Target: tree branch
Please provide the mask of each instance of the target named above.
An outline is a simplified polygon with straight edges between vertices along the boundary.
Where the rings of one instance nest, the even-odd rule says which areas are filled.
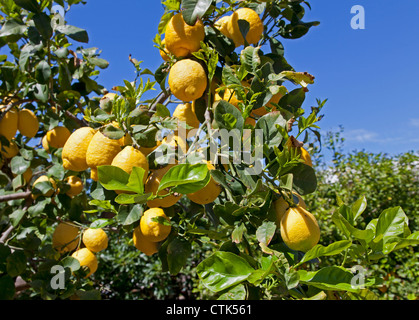
[[[15,200],[22,199],[29,197],[32,193],[32,191],[26,191],[24,192],[7,195],[0,196],[0,202],[6,202],[11,200]]]

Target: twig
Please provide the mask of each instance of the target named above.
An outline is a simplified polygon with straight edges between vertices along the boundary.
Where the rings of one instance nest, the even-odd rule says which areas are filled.
[[[22,199],[29,197],[32,193],[32,191],[26,191],[24,192],[7,195],[0,196],[0,202],[6,202],[6,201]]]
[[[163,104],[171,95],[170,89],[168,88],[165,90],[167,91],[163,91],[157,96],[155,101],[150,106],[148,115],[151,117],[156,110],[157,105],[159,104]]]
[[[11,232],[13,231],[14,227],[11,225],[7,230],[2,233],[4,234],[2,234],[0,239],[0,243],[5,243],[5,242],[8,238]]]

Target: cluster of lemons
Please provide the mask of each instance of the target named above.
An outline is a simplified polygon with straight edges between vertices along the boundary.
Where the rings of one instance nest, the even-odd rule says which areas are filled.
[[[166,216],[163,209],[175,205],[183,195],[162,190],[157,194],[161,179],[174,164],[154,170],[149,167],[147,155],[160,145],[165,144],[181,149],[185,154],[189,148],[187,142],[176,133],[171,140],[163,139],[154,148],[134,147],[131,137],[127,135],[118,140],[111,139],[98,130],[88,127],[82,127],[71,133],[66,127],[58,126],[46,133],[42,140],[42,144],[47,153],[51,148],[62,148],[62,161],[64,169],[76,172],[83,172],[90,169],[91,179],[98,182],[98,167],[104,165],[112,165],[120,168],[130,174],[135,166],[143,168],[146,173],[144,179],[146,193],[152,192],[157,197],[147,202],[148,209],[143,213],[139,225],[133,231],[133,241],[136,248],[148,255],[156,254],[160,242],[167,238],[171,231],[170,218]],[[190,56],[201,48],[200,43],[205,37],[205,27],[199,18],[193,27],[184,22],[181,12],[172,17],[167,26],[160,54],[166,60],[174,59],[175,63],[171,66],[168,80],[171,93],[182,102],[175,109],[173,117],[193,128],[199,128],[200,122],[195,115],[195,101],[203,96],[208,86],[207,74],[203,66]],[[306,251],[319,241],[319,228],[314,216],[307,211],[303,200],[296,194],[298,201],[281,197],[274,203],[277,214],[277,223],[284,241],[292,249]],[[258,43],[263,33],[263,24],[258,14],[250,8],[240,8],[231,15],[220,18],[215,24],[219,31],[234,42],[235,46]],[[35,135],[38,130],[39,124],[37,124],[35,133],[24,131],[35,126],[34,115],[29,111],[22,110],[18,112],[10,110],[2,120],[0,134],[11,140],[19,129],[22,134]],[[221,188],[211,176],[209,183],[199,191],[185,195],[193,202],[203,205],[213,202],[221,192]],[[96,270],[97,262],[92,250],[84,238],[88,233],[86,229],[82,240],[86,248],[79,249],[73,255],[92,270]],[[273,103],[277,103],[287,91],[284,86],[266,106],[254,110],[246,123],[254,126],[257,118],[275,109]],[[79,228],[71,229],[68,224],[60,224],[55,233],[55,238],[67,240],[75,238],[79,235]],[[71,187],[67,194],[72,197],[83,191],[83,182],[78,176],[70,176],[65,180]],[[238,108],[240,103],[233,90],[226,89],[222,95],[218,91],[215,95],[215,100],[226,100]],[[100,100],[100,107],[110,114],[116,94],[110,92]],[[291,140],[287,147],[295,148],[306,164],[312,165],[309,153],[301,146],[293,144]],[[54,179],[42,175],[34,182],[50,181],[55,191],[51,190],[43,196],[51,196],[58,191]],[[240,31],[238,20],[246,20],[249,24],[249,29],[245,40]],[[206,162],[209,170],[216,169],[210,162]],[[250,87],[249,82],[243,82],[244,87]],[[20,112],[23,125],[19,127]],[[60,245],[66,244],[59,240]],[[7,156],[13,155],[14,151]]]
[[[105,231],[100,228],[92,228],[82,229],[75,225],[68,222],[62,222],[57,225],[54,231],[52,238],[52,247],[62,254],[74,251],[71,256],[79,261],[81,267],[88,267],[87,277],[95,273],[98,267],[98,261],[96,255],[100,251],[105,250],[108,246],[108,237]]]
[[[39,122],[33,111],[25,108],[19,109],[16,107],[8,108],[4,105],[0,107],[0,112],[5,113],[0,121],[0,135],[7,139],[9,143],[8,145],[0,143],[0,170],[7,159],[11,159],[19,154],[19,148],[14,139],[18,131],[24,136],[28,138],[33,138],[39,130]],[[32,171],[29,167],[23,175],[25,182],[28,183],[32,177]],[[10,99],[10,103],[15,103],[17,99]]]
[[[192,53],[200,50],[200,42],[204,40],[205,32],[203,23],[198,19],[194,26],[190,26],[184,20],[182,14],[178,13],[172,17],[166,28],[165,36],[161,44],[160,54],[164,60],[168,61],[174,57],[176,62],[171,67],[168,80],[172,95],[184,102],[175,109],[175,115],[193,127],[199,127],[199,122],[196,118],[194,111],[195,100],[201,98],[208,85],[206,73],[201,64],[191,58]],[[277,225],[281,232],[282,239],[292,250],[307,251],[318,243],[320,235],[319,227],[315,217],[307,210],[302,197],[295,193],[291,199],[286,200],[282,195],[274,203]],[[264,28],[263,23],[257,13],[249,8],[240,8],[230,15],[222,17],[213,24],[219,31],[234,42],[236,48],[243,45],[254,45],[258,43],[262,36]],[[276,110],[275,104],[288,92],[285,86],[280,86],[278,93],[274,95],[266,106],[252,110],[251,116],[246,119],[246,124],[254,126],[257,118]],[[237,98],[235,91],[228,88],[222,91],[215,91],[215,101],[224,100],[238,108],[241,101]],[[312,166],[312,162],[309,153],[302,146],[291,138],[287,142],[287,147],[295,150],[306,164]],[[240,30],[239,20],[245,20],[250,24],[245,40]],[[243,80],[242,85],[246,87],[251,87],[249,82]]]

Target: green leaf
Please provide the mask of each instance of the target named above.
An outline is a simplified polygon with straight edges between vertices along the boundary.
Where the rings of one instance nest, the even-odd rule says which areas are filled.
[[[115,199],[116,203],[125,205],[128,204],[143,204],[147,202],[151,197],[153,193],[139,194],[131,194],[121,193],[123,194],[119,194]]]
[[[336,255],[342,252],[347,249],[352,245],[352,241],[348,240],[340,240],[342,241],[338,241],[331,244],[326,247],[320,244],[318,244],[305,253],[305,254],[301,260],[295,267],[313,259],[318,258],[324,256],[329,256]]]
[[[275,111],[267,114],[263,116],[258,120],[256,124],[255,129],[259,129],[263,130],[263,141],[268,147],[279,146],[283,140],[283,136],[281,132],[277,129],[277,125],[281,127],[286,128],[287,122],[283,117],[280,112]]]
[[[218,125],[220,129],[226,129],[228,130],[237,129],[241,132],[243,129],[244,124],[244,120],[241,112],[234,106],[225,100],[221,100],[216,103],[214,111],[214,118]]]
[[[235,227],[231,234],[232,241],[235,243],[239,243],[242,241],[243,235],[246,232],[246,228],[244,224],[242,223],[239,224],[239,225]]]
[[[299,278],[300,283],[313,286],[320,289],[325,290],[334,290],[354,292],[358,292],[360,289],[356,287],[352,287],[351,282],[354,276],[351,272],[343,268],[335,266],[331,266],[329,267],[325,267],[317,271],[298,270]],[[366,280],[364,284],[366,286],[370,286],[374,284],[375,280],[373,279],[364,279]]]
[[[283,96],[278,103],[279,106],[287,111],[292,113],[293,114],[297,114],[298,109],[301,108],[302,105],[305,100],[306,94],[305,96],[306,90],[307,89],[301,88],[300,89],[296,89]]]
[[[80,269],[80,264],[78,260],[70,256],[68,256],[66,257],[60,261],[60,263],[64,268],[68,268],[71,269],[72,272],[74,272]]]
[[[18,251],[14,251],[12,254],[7,257],[7,272],[9,276],[14,277],[15,277],[23,273],[26,269],[27,260],[24,252],[19,250]]]
[[[98,173],[98,177],[99,181],[105,189],[110,190],[131,191],[135,191],[130,187],[128,185],[130,175],[122,169],[115,166],[107,166],[101,166],[97,167]]]
[[[11,164],[10,162],[12,173],[16,175],[20,175],[26,172],[27,170],[30,166],[30,161],[25,160],[23,157],[19,156],[16,156],[11,159]]]
[[[61,25],[56,28],[56,32],[57,31],[68,36],[74,40],[78,41],[79,42],[88,43],[89,39],[88,35],[86,31],[86,30],[74,26],[68,25]]]
[[[13,35],[23,35],[27,28],[26,25],[21,24],[18,22],[14,20],[7,20],[3,25],[3,26],[0,31],[0,37],[5,37]]]
[[[98,219],[97,219],[92,222],[89,227],[90,228],[94,229],[103,228],[113,223],[114,222],[110,219],[102,218]]]
[[[385,243],[388,238],[399,236],[404,234],[405,230],[405,226],[408,222],[408,219],[401,207],[393,207],[395,208],[390,208],[383,211],[380,215],[377,222],[376,226],[374,242],[376,243],[381,240]]]
[[[260,53],[259,48],[255,48],[251,46],[247,46],[247,47],[243,49],[240,55],[240,60],[245,69],[248,73],[255,74],[261,63],[261,61],[259,53]]]
[[[235,300],[233,301],[241,300],[245,300],[247,295],[246,289],[244,285],[242,284],[240,284],[231,288],[227,291],[223,293],[219,296],[217,300]]]
[[[270,221],[264,221],[261,226],[260,225],[256,231],[256,236],[258,241],[266,245],[270,245],[269,244],[275,234],[276,229],[276,225],[274,222]]]
[[[43,12],[35,15],[33,18],[35,25],[36,28],[43,37],[45,40],[50,39],[50,38],[53,34],[53,30],[51,26],[51,20],[49,16],[45,13]]]
[[[140,220],[141,217],[143,213],[143,207],[140,205],[136,205],[129,211],[125,208],[118,213],[117,218],[120,223],[126,226],[134,223]]]
[[[296,190],[300,195],[304,195],[312,193],[317,189],[317,179],[315,171],[312,167],[303,163],[299,163],[299,164],[295,166],[287,172],[287,174],[292,173],[293,175],[293,183]]]
[[[344,233],[347,238],[351,237],[351,236],[359,240],[362,240],[368,243],[373,239],[374,235],[374,231],[370,229],[361,230],[354,227],[348,221],[342,214],[337,211],[335,211],[332,215],[332,220],[340,230]]]
[[[367,201],[365,196],[361,196],[356,202],[352,204],[351,208],[353,219],[354,222],[365,210],[367,206]]]
[[[162,177],[157,193],[167,188],[184,186],[189,184],[193,184],[201,182],[207,179],[209,174],[208,168],[206,164],[178,164],[169,169],[163,177]]]
[[[47,61],[43,60],[37,65],[37,66],[35,70],[35,77],[37,81],[41,84],[46,84],[49,82],[51,74],[51,68]]]
[[[113,140],[118,140],[124,137],[125,133],[122,129],[117,128],[112,125],[105,126],[102,132],[105,136]]]
[[[392,240],[387,240],[383,247],[383,253],[385,254],[389,254],[389,253],[406,247],[419,245],[419,231],[413,233],[406,238],[400,238],[398,237],[390,239]]]
[[[16,227],[20,222],[24,216],[27,210],[17,209],[13,211],[14,212],[10,214],[9,217],[12,223],[13,227]]]
[[[181,6],[183,10],[182,11],[182,15],[184,20],[187,24],[191,26],[195,25],[195,24],[197,20],[198,19],[202,18],[211,5],[212,1],[213,0],[182,0]]]
[[[187,261],[192,252],[192,248],[190,242],[180,238],[174,238],[169,244],[167,248],[167,259],[170,275],[177,275],[186,264]]]
[[[196,270],[200,279],[205,286],[212,291],[219,292],[236,285],[247,279],[251,275],[254,270],[246,260],[235,254],[229,252],[217,251],[198,265]]]
[[[40,7],[37,1],[35,0],[13,0],[16,4],[17,5],[31,12],[36,13],[40,12]]]
[[[4,275],[0,277],[0,300],[12,300],[15,294],[15,286],[14,281],[12,277],[8,275]]]

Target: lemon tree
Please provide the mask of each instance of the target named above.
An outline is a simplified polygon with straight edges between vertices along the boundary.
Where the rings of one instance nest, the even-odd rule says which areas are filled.
[[[95,48],[84,48],[90,39],[87,31],[68,24],[54,11],[50,0],[7,0],[0,3],[3,18],[0,22],[0,46],[8,53],[0,56],[0,137],[1,149],[0,166],[0,299],[35,296],[44,299],[93,299],[105,294],[100,290],[113,280],[101,272],[109,263],[131,259],[133,269],[142,258],[147,265],[158,261],[160,272],[174,277],[192,269],[199,297],[225,299],[328,299],[336,291],[349,300],[375,297],[369,288],[381,286],[380,279],[365,273],[363,283],[354,284],[354,265],[366,269],[370,263],[391,253],[419,243],[419,232],[409,229],[407,216],[399,206],[386,209],[366,225],[357,224],[368,203],[363,197],[352,204],[341,203],[327,221],[318,221],[315,208],[308,207],[303,197],[315,195],[318,184],[315,165],[310,152],[320,141],[319,126],[325,101],[319,100],[317,107],[306,106],[305,99],[316,78],[308,72],[295,70],[287,61],[280,38],[299,39],[319,23],[304,21],[309,4],[304,0],[242,1],[182,0],[162,1],[164,10],[154,39],[156,56],[162,63],[155,71],[143,69],[141,61],[129,55],[136,76],[112,88],[105,88],[94,79],[109,65]],[[52,268],[58,265],[66,270],[65,288],[52,289]],[[333,224],[340,236],[335,241],[326,242],[324,223]],[[320,266],[319,259],[332,256],[340,263]],[[83,1],[59,1],[67,11]],[[126,256],[108,255],[121,244]]]

